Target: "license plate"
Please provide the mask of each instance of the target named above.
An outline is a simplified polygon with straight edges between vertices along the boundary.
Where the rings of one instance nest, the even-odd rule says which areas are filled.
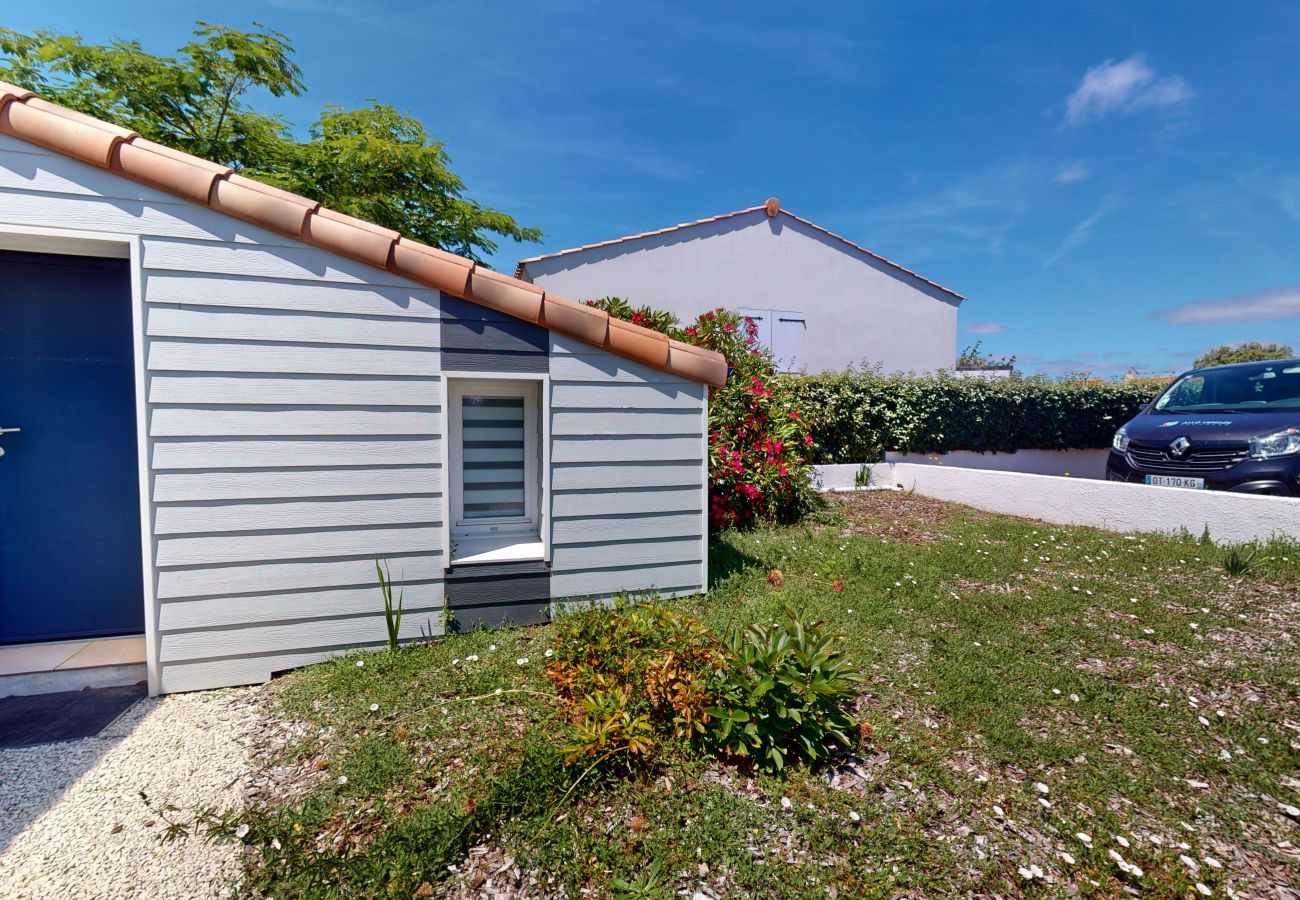
[[[1149,485],[1196,489],[1205,489],[1205,483],[1203,478],[1172,476],[1144,475],[1144,482]]]

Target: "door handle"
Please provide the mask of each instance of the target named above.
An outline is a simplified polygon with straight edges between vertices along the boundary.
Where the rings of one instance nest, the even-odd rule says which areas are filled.
[[[0,428],[0,435],[7,433],[16,433],[21,431],[21,428],[13,427],[15,428]]]

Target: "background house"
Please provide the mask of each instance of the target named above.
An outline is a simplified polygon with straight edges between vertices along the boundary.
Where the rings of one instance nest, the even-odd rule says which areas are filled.
[[[685,321],[720,305],[755,318],[763,343],[772,349],[782,369],[816,372],[879,364],[886,372],[949,370],[955,365],[958,310],[962,296],[787,211],[773,198],[760,206],[673,227],[522,260],[515,275],[582,301],[616,295],[634,304],[669,310]]]
[[[405,599],[404,638],[442,633],[444,603],[460,626],[539,620],[555,599],[655,589],[670,596],[706,587],[707,385],[725,382],[724,359],[349,217],[0,83],[0,501],[0,645],[143,634],[152,693],[255,682],[348,648],[381,645],[386,637],[374,560],[383,557]]]

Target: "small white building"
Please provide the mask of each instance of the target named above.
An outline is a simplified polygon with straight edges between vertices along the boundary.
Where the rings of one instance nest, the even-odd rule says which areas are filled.
[[[774,197],[762,205],[681,225],[521,260],[516,276],[583,301],[616,295],[632,303],[670,311],[685,323],[720,305],[754,318],[762,344],[771,348],[782,370],[818,372],[877,366],[888,372],[952,370],[956,361],[957,318],[962,296],[784,209]]]
[[[383,557],[405,599],[403,638],[442,634],[445,612],[456,627],[541,621],[557,599],[653,591],[674,596],[706,589],[707,387],[725,382],[724,359],[388,232],[0,83],[0,607],[0,644],[17,645],[114,635],[144,635],[151,693],[250,683],[350,648],[383,645],[386,636],[374,562]]]

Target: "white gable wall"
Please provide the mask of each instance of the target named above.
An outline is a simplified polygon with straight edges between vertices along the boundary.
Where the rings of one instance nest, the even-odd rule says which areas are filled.
[[[885,371],[930,371],[955,367],[958,299],[784,214],[770,219],[762,210],[662,234],[527,263],[527,277],[542,287],[579,301],[617,295],[630,302],[670,310],[685,322],[714,307],[800,311],[807,317],[801,356],[809,372],[844,369],[848,365],[881,365]]]

